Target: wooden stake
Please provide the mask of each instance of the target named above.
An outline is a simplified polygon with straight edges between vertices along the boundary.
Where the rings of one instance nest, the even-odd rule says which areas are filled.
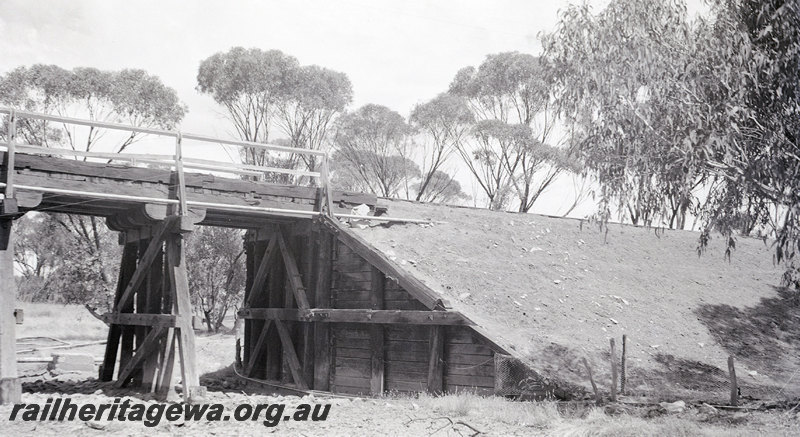
[[[585,367],[587,371],[589,379],[593,389],[595,396],[596,404],[600,405],[601,401],[600,396],[595,382],[593,378],[593,374],[591,369],[585,357],[582,360]]]
[[[611,358],[612,381],[611,388],[611,401],[616,403],[617,397],[618,371],[616,359],[615,340],[610,338]]]
[[[623,334],[622,339],[622,347],[621,366],[620,389],[620,394],[625,396],[626,384],[626,348],[627,338],[626,334]]]
[[[728,356],[728,368],[730,376],[730,406],[738,406],[738,388],[735,370],[734,364],[734,360],[733,356]]]

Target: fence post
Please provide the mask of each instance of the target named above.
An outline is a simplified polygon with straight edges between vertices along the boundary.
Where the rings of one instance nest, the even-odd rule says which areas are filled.
[[[616,358],[615,344],[615,340],[612,338],[610,339],[611,357],[612,383],[611,386],[611,401],[616,402],[617,398],[616,393],[617,395],[618,372]]]
[[[620,388],[620,394],[625,396],[626,384],[626,353],[627,335],[623,333],[622,340],[622,346],[621,365]]]
[[[585,367],[587,371],[589,379],[593,389],[595,396],[596,403],[598,406],[601,402],[600,396],[595,381],[594,382],[592,371],[585,357],[582,359]]]
[[[730,406],[738,406],[738,388],[735,370],[734,364],[734,360],[733,356],[728,356],[728,367],[730,378]]]

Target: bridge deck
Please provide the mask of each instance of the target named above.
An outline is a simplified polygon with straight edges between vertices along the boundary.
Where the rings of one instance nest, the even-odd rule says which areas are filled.
[[[171,191],[175,185],[175,172],[170,170],[129,166],[17,153],[15,160],[15,181],[21,211],[35,210],[109,217],[123,215],[140,209],[146,202],[143,198],[163,199],[162,207],[172,198]],[[314,211],[319,198],[318,188],[305,186],[285,185],[221,177],[213,175],[187,172],[185,176],[186,193],[190,206],[199,204],[226,205],[242,209],[233,211],[225,207],[202,205],[206,215],[201,224],[208,225],[247,228],[262,226],[267,219],[309,218],[313,215],[301,213]],[[348,213],[353,206],[366,203],[374,211],[377,200],[375,195],[334,191],[331,196],[338,213]],[[273,213],[258,208],[269,208],[297,211],[293,213],[277,211]],[[100,193],[117,198],[100,198],[90,193]],[[34,203],[26,204],[26,195],[35,199]],[[5,162],[5,152],[0,151],[0,162]],[[40,187],[37,192],[23,187]],[[35,205],[38,200],[37,193],[41,193],[41,202]]]

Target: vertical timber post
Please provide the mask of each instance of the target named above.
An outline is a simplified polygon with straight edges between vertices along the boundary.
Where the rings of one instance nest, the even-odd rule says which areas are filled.
[[[734,360],[733,356],[728,356],[728,365],[730,380],[730,405],[735,407],[738,406],[738,386],[737,381],[734,364]]]
[[[315,308],[330,308],[330,295],[332,268],[332,260],[333,248],[332,235],[321,225],[317,240],[317,249],[318,257],[315,271],[316,277],[315,284]],[[330,332],[330,327],[328,323],[318,323],[314,324],[314,371],[313,386],[315,390],[327,391],[330,387],[331,353]]]
[[[427,385],[427,391],[431,394],[443,394],[444,357],[445,327],[440,325],[435,325],[430,328],[430,337],[429,346],[430,352],[429,359]]]
[[[616,403],[617,399],[617,394],[618,374],[615,341],[612,337],[610,340],[611,364],[612,377],[611,390],[611,401]]]
[[[175,147],[175,170],[177,181],[175,194],[179,201],[177,211],[172,211],[173,215],[178,215],[177,226],[171,230],[166,237],[165,252],[167,275],[172,296],[173,312],[177,317],[177,328],[174,335],[179,350],[180,366],[182,380],[184,401],[188,403],[195,401],[204,396],[204,388],[199,386],[199,376],[197,372],[195,338],[192,321],[192,308],[188,283],[186,264],[184,233],[191,232],[194,228],[187,206],[186,187],[182,159],[182,133],[177,131]]]
[[[14,215],[18,212],[14,190],[13,179],[15,171],[16,113],[12,110],[9,116],[7,131],[8,142],[4,165],[5,169],[5,185],[4,198],[0,207],[0,268],[0,405],[10,403],[17,403],[21,401],[21,384],[18,378],[16,362],[16,319],[14,315],[16,303],[16,285],[14,275],[14,244],[13,225]]]
[[[0,269],[0,405],[4,404],[17,403],[21,402],[21,384],[17,374],[16,357],[16,324],[14,313],[16,294],[16,286],[14,276],[14,236],[12,230],[13,218],[2,218],[0,222]]]
[[[385,372],[385,358],[384,327],[379,324],[372,324],[370,327],[371,349],[371,369],[370,390],[372,395],[379,395],[383,393],[385,380],[384,374]],[[385,277],[382,271],[373,266],[371,277],[371,295],[370,293],[371,307],[374,310],[384,310]]]
[[[620,395],[625,395],[626,391],[627,375],[626,376],[627,368],[626,360],[627,358],[627,335],[623,333],[622,340],[621,367],[620,384]]]

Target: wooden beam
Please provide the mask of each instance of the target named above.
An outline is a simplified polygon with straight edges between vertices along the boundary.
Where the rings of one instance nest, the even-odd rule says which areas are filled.
[[[336,233],[337,238],[373,266],[380,270],[389,278],[396,281],[400,286],[429,309],[443,309],[451,307],[448,302],[410,273],[399,267],[384,254],[376,249],[359,236],[343,226],[336,220],[329,217],[323,217],[323,222]]]
[[[302,375],[302,368],[298,359],[288,330],[281,320],[276,319],[275,324],[285,353],[289,361],[289,367],[295,384],[302,389],[307,389],[308,387]]]
[[[151,269],[146,282],[146,293],[147,299],[144,312],[152,314],[162,314],[163,285],[163,249],[151,265]],[[164,336],[159,341],[158,353],[153,355],[145,360],[145,364],[143,370],[143,386],[151,392],[155,392],[158,388],[157,385],[160,362],[163,358]]]
[[[118,378],[115,384],[115,387],[119,388],[124,386],[132,373],[145,358],[157,350],[160,336],[164,333],[165,329],[164,327],[156,327],[148,334],[139,348],[137,348],[132,358],[121,370]]]
[[[265,288],[266,294],[265,306],[269,308],[279,308],[283,306],[285,302],[285,295],[288,291],[285,288],[285,269],[281,260],[271,263],[269,276]],[[278,336],[272,335],[267,338],[266,347],[266,357],[264,361],[264,379],[277,380],[281,379],[282,357],[282,345],[281,340]]]
[[[324,228],[319,231],[317,248],[318,256],[315,272],[316,277],[315,286],[315,305],[319,308],[328,308],[330,303],[332,268],[332,241],[330,233]],[[330,387],[331,353],[330,334],[330,325],[322,323],[314,324],[314,379],[313,386],[315,390],[327,391]]]
[[[278,243],[276,238],[277,232],[275,232],[270,240],[266,249],[260,261],[258,269],[254,278],[253,283],[249,290],[246,304],[247,308],[251,306],[254,296],[258,293],[262,293],[270,267],[270,261],[273,257]]]
[[[430,329],[430,340],[429,347],[430,351],[428,368],[427,391],[432,394],[439,394],[443,393],[444,358],[445,330],[443,326],[432,326]]]
[[[0,237],[6,242],[0,250],[0,404],[20,403],[21,399],[21,384],[17,374],[16,349],[16,330],[14,312],[16,296],[16,285],[14,275],[14,248],[15,236],[12,230],[13,219],[1,219],[0,224],[0,231],[4,235]]]
[[[154,227],[152,237],[146,250],[136,266],[136,269],[127,285],[123,294],[116,306],[115,312],[120,312],[122,307],[124,307],[130,299],[135,291],[139,288],[149,272],[151,265],[157,256],[161,254],[162,247],[164,236],[178,221],[178,217],[169,217]]]
[[[370,391],[372,395],[379,395],[384,392],[385,374],[385,365],[384,361],[385,355],[384,328],[383,325],[375,324],[370,326],[371,364]],[[384,295],[385,291],[384,286],[385,278],[383,274],[380,270],[373,266],[371,274],[371,286],[370,301],[372,310],[384,310]]]
[[[291,250],[288,246],[281,232],[277,232],[276,234],[284,262],[285,267],[288,277],[288,281],[292,292],[295,298],[298,308],[303,309],[308,309],[310,306],[306,295],[306,291],[302,281],[302,277],[297,266],[294,256]]]
[[[474,322],[463,316],[459,311],[429,311],[395,310],[347,309],[310,309],[306,310],[298,309],[272,308],[250,308],[239,310],[239,316],[246,319],[266,319],[308,322],[341,323],[390,324],[474,326]]]
[[[272,320],[267,320],[264,324],[257,340],[250,352],[249,359],[245,371],[245,375],[252,376],[252,372],[254,368],[256,363],[259,359],[261,357],[264,344],[266,340],[269,329],[272,323]]]
[[[160,352],[160,364],[158,378],[156,384],[156,392],[169,398],[174,391],[174,375],[175,347],[176,343],[175,338],[177,335],[176,329],[172,328],[166,328],[166,335],[163,341],[163,346]]]
[[[173,293],[175,313],[183,320],[190,320],[192,312],[188,286],[188,279],[186,270],[183,238],[180,234],[174,233],[168,236],[166,242],[166,253],[168,273],[170,288]],[[190,322],[178,328],[177,338],[179,347],[184,399],[188,402],[191,402],[192,395],[199,386],[199,378],[197,373],[195,343],[194,332]]]
[[[314,292],[315,288],[314,264],[316,257],[315,249],[316,245],[314,236],[318,234],[317,227],[308,223],[308,226],[299,226],[293,227],[294,232],[301,228],[306,228],[306,232],[302,234],[293,236],[299,240],[297,245],[302,261],[300,265],[303,276],[303,283],[307,285],[309,304],[312,308],[316,306],[316,296]],[[309,384],[309,388],[313,388],[314,374],[314,324],[300,324],[299,343],[299,357],[302,364],[304,378]]]
[[[125,194],[165,199],[172,170],[134,167],[96,162],[77,161],[69,159],[17,153],[15,168],[26,172],[17,171],[15,186],[23,185]],[[248,181],[237,178],[225,178],[206,174],[185,173],[188,201],[188,206],[204,207],[199,203],[260,206],[280,209],[285,208],[313,211],[317,188],[303,186],[281,185],[259,181]],[[343,202],[349,207],[364,203],[374,207],[377,200],[374,195],[365,194],[334,192],[334,202]],[[62,212],[56,204],[45,204],[51,211]],[[232,222],[241,219],[240,214],[229,215]],[[83,205],[85,210],[98,206],[93,203]],[[0,150],[0,158],[5,159],[6,152]],[[217,207],[209,207],[210,210],[219,211]],[[151,181],[147,186],[141,181]]]
[[[122,329],[121,325],[116,325],[112,324],[109,329],[103,363],[100,374],[100,381],[109,381],[113,380]],[[123,249],[118,276],[117,290],[115,296],[114,306],[117,306],[128,282],[135,269],[138,252],[136,245],[130,244],[124,244]]]
[[[178,327],[191,322],[189,320],[185,321],[179,320],[177,315],[171,314],[158,314],[136,313],[106,313],[101,316],[102,320],[108,323],[122,325],[144,326],[157,327]]]

